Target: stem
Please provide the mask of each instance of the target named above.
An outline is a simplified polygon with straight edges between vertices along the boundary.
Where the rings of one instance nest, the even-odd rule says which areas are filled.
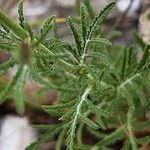
[[[27,32],[21,27],[17,24],[9,17],[7,16],[5,12],[1,9],[0,10],[0,22],[7,26],[15,35],[22,39],[27,39],[29,36]]]
[[[88,46],[89,40],[90,39],[88,39],[85,44],[84,48],[83,49],[83,53],[81,57],[81,63],[80,63],[82,66],[85,60],[86,52]]]
[[[118,91],[120,91],[120,89],[126,87],[124,86],[128,84],[128,83],[132,84],[132,81],[138,77],[141,77],[141,75],[142,74],[138,73],[134,75],[121,84],[118,88]]]
[[[92,89],[92,87],[88,87],[90,88],[87,88],[81,97],[81,99],[76,109],[76,112],[71,126],[71,130],[70,137],[72,139],[69,139],[72,143],[74,140],[75,131],[78,119],[78,117],[79,117],[82,105],[87,98],[87,97]],[[71,147],[70,149],[72,149]]]

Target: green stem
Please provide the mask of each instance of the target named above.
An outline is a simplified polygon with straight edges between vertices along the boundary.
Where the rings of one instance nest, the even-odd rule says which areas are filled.
[[[15,35],[22,39],[27,39],[29,37],[28,33],[17,24],[16,25],[15,21],[13,21],[1,8],[0,11],[0,22],[7,26]]]
[[[81,97],[81,99],[78,105],[77,106],[74,118],[73,119],[70,130],[71,131],[70,134],[70,138],[68,140],[70,141],[68,147],[67,145],[67,150],[73,150],[73,146],[75,134],[75,132],[77,124],[78,118],[81,112],[81,108],[84,102],[86,101],[87,97],[90,93],[92,89],[92,87],[88,87],[85,91]]]

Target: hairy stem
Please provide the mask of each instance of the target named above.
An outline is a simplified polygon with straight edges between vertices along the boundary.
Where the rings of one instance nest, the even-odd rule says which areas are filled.
[[[67,150],[72,150],[73,149],[72,146],[74,144],[72,144],[74,140],[75,131],[78,119],[78,117],[79,117],[82,105],[87,98],[87,97],[92,89],[92,87],[88,87],[90,88],[87,88],[81,97],[81,99],[78,105],[77,106],[75,115],[72,123],[71,126],[70,139],[68,139],[72,142],[71,143],[68,147]]]

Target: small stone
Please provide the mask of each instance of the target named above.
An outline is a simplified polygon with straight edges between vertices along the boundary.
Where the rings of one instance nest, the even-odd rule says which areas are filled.
[[[147,42],[145,43],[150,44],[150,9],[146,9],[148,10],[144,11],[140,17],[139,22],[139,31],[142,38],[144,42]]]
[[[30,143],[34,142],[37,138],[37,134],[35,130],[33,129],[29,123],[28,119],[25,117],[21,117],[9,115],[5,117],[2,122],[0,138],[0,150],[24,150]]]

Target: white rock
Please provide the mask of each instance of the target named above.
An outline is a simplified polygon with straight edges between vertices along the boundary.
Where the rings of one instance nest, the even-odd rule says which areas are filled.
[[[123,12],[127,9],[129,5],[131,0],[118,0],[117,4],[116,4],[118,8],[121,12]],[[134,0],[132,4],[132,6],[129,12],[129,15],[131,15],[135,14],[136,10],[139,8],[140,2],[142,0]]]
[[[75,4],[75,0],[56,0],[58,4],[62,6],[63,7],[73,7]]]
[[[37,134],[35,130],[33,129],[29,123],[28,119],[24,117],[10,116],[10,115],[5,117],[2,123],[0,138],[0,150],[23,150],[32,142],[36,140]]]
[[[146,42],[148,44],[150,44],[150,20],[149,19],[150,15],[149,17],[150,11],[150,9],[148,9],[142,13],[139,19],[139,31],[141,36],[145,43]]]
[[[28,17],[37,17],[46,13],[49,9],[51,5],[51,0],[42,0],[42,1],[40,0],[36,1],[38,0],[34,0],[33,2],[32,0],[32,4],[30,1],[25,1],[24,4],[24,8],[25,16]],[[11,15],[14,16],[16,16],[18,9],[16,6],[14,9],[10,10],[11,11]]]

